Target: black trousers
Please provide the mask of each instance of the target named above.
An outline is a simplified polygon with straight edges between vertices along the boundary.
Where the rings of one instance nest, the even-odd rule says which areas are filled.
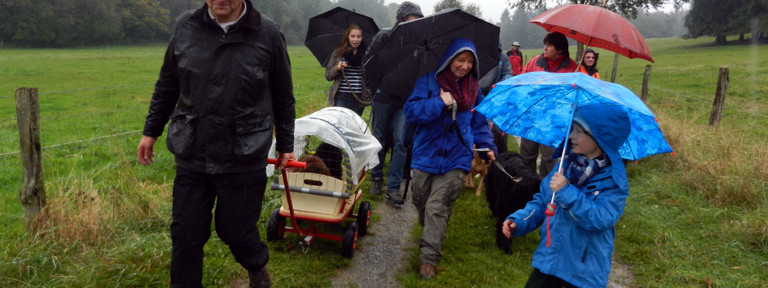
[[[269,257],[266,244],[260,240],[257,225],[260,216],[267,178],[264,169],[241,173],[225,174],[206,174],[178,167],[174,182],[171,233],[172,242],[171,287],[202,287],[203,248],[211,234],[210,228],[211,222],[215,217],[215,229],[218,235],[229,247],[237,262],[249,271],[256,272],[266,265]],[[213,212],[215,204],[215,216]]]
[[[576,286],[572,285],[565,281],[557,277],[540,272],[540,270],[534,268],[524,288],[576,288]]]

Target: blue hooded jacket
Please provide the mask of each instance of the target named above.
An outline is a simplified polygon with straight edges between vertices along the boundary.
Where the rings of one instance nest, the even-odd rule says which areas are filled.
[[[623,212],[629,192],[626,172],[618,149],[628,136],[630,129],[628,117],[621,107],[603,104],[594,104],[576,108],[589,126],[596,142],[611,161],[611,165],[604,168],[594,175],[581,187],[568,183],[555,194],[556,214],[549,219],[551,243],[551,247],[546,247],[546,225],[540,229],[541,242],[533,255],[532,266],[546,274],[555,276],[577,287],[607,287],[615,234],[615,226]],[[526,206],[506,218],[515,222],[517,227],[513,232],[513,236],[522,236],[541,226],[546,220],[545,210],[552,197],[552,191],[549,186],[552,177],[556,171],[554,170],[541,182],[540,190]],[[568,146],[563,167],[568,167],[572,153]],[[558,156],[564,147],[562,143],[555,153]]]
[[[475,61],[471,72],[479,79],[478,59],[475,46],[470,40],[463,38],[455,38],[448,47],[441,60],[436,71],[423,76],[418,79],[410,96],[404,106],[404,113],[409,126],[415,126],[411,167],[432,174],[442,175],[454,169],[470,170],[473,153],[470,149],[475,145],[479,148],[488,148],[497,153],[497,148],[493,143],[493,139],[488,122],[484,116],[471,110],[456,113],[456,122],[464,143],[459,138],[455,130],[448,129],[453,123],[451,110],[447,109],[443,101],[440,97],[440,88],[437,82],[436,75],[445,69],[449,69],[451,60],[461,52],[470,51],[474,55]],[[484,97],[478,88],[476,100],[473,107],[480,103]]]

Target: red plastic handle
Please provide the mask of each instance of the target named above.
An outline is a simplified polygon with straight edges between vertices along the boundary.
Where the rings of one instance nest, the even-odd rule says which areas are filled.
[[[293,160],[289,160],[286,165],[286,168],[292,167],[296,168],[300,168],[305,169],[306,167],[306,162],[295,161]],[[277,163],[277,159],[273,158],[268,158],[268,163],[274,165],[278,164]]]
[[[548,216],[554,216],[555,214],[556,205],[552,203],[548,203],[547,205],[547,209],[545,210],[545,214]]]

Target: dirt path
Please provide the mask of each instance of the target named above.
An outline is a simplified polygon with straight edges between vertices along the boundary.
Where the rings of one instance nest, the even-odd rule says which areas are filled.
[[[410,232],[416,222],[416,211],[410,200],[400,208],[395,208],[382,200],[372,209],[375,214],[380,215],[380,219],[369,227],[368,235],[360,238],[357,249],[348,268],[339,273],[332,281],[332,286],[337,288],[370,287],[390,288],[401,287],[395,276],[404,270],[407,263],[408,249],[418,244],[412,239]],[[633,277],[628,267],[614,260],[609,279],[608,288],[626,288],[632,286]]]
[[[395,279],[395,275],[403,271],[407,262],[408,253],[407,249],[416,245],[411,237],[410,232],[416,220],[416,210],[410,201],[406,202],[401,208],[395,208],[382,200],[372,209],[373,213],[380,215],[380,219],[369,227],[368,234],[360,239],[355,254],[349,267],[338,274],[332,281],[334,287],[375,287],[386,288],[401,287],[400,283]]]
[[[623,288],[632,287],[632,284],[634,277],[629,269],[629,266],[617,262],[614,257],[612,265],[609,278],[609,282],[606,288]]]

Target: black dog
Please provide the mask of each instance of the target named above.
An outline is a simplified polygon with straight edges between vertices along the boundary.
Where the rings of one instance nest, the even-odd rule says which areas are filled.
[[[505,237],[501,230],[502,225],[505,219],[512,213],[519,209],[524,208],[526,203],[533,199],[533,195],[538,193],[541,179],[537,174],[529,170],[524,163],[522,158],[516,152],[504,152],[499,155],[496,160],[489,167],[488,172],[485,178],[486,192],[486,199],[493,216],[497,219],[496,228],[496,245],[506,253],[511,253],[511,240]]]

